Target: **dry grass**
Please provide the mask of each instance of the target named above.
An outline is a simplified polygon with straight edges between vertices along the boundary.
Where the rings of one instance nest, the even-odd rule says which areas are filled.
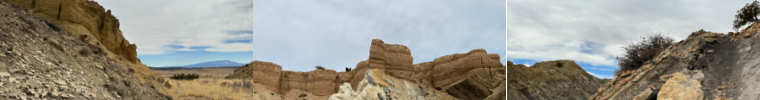
[[[158,75],[164,78],[171,86],[171,88],[164,88],[158,89],[161,93],[172,96],[173,99],[182,100],[205,100],[209,99],[216,100],[274,100],[281,99],[279,94],[277,94],[263,86],[259,84],[255,84],[252,80],[234,79],[224,79],[224,77],[234,72],[234,69],[224,68],[202,68],[204,69],[192,70],[154,70]],[[196,73],[200,75],[200,79],[190,80],[175,80],[168,78],[175,73]]]

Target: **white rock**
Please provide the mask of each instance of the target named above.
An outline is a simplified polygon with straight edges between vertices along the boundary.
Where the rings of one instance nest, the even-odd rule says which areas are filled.
[[[66,85],[66,82],[62,80],[55,80],[54,82],[58,84],[65,85]]]
[[[0,72],[0,77],[3,77],[10,76],[10,73],[6,72]]]

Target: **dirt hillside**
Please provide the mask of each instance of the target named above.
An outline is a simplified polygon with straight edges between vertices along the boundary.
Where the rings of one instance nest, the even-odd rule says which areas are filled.
[[[142,67],[134,65],[143,65],[138,62],[133,62],[122,56],[118,56],[109,49],[102,43],[87,42],[93,40],[94,36],[82,36],[76,31],[70,27],[63,27],[67,24],[56,24],[56,20],[48,18],[40,18],[41,13],[29,13],[34,11],[26,10],[22,7],[14,6],[15,3],[0,2],[0,50],[0,88],[0,99],[91,99],[95,100],[114,99],[122,99],[159,100],[167,98],[156,90],[157,79],[149,77],[156,74],[149,70],[143,72]],[[86,2],[88,7],[100,7],[97,3],[79,0],[75,3]],[[106,12],[103,10],[88,12]],[[50,6],[48,5],[39,5],[35,7]],[[71,9],[77,9],[73,5]],[[119,50],[131,50],[123,48]],[[76,23],[85,24],[80,22]]]
[[[592,95],[593,95],[596,90],[610,79],[599,79],[589,74],[573,61],[569,60],[558,60],[556,61],[546,61],[537,63],[530,67],[523,65],[514,65],[512,62],[508,62],[508,70],[507,74],[508,78],[507,94],[509,99],[523,100],[534,99],[539,100],[543,99],[550,100],[561,100],[565,99],[570,100],[579,100],[586,99]]]

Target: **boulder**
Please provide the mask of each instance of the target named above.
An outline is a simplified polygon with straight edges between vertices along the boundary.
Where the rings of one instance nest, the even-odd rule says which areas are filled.
[[[700,100],[704,97],[702,89],[700,82],[695,79],[692,79],[691,77],[679,72],[680,73],[677,73],[673,74],[672,78],[666,81],[662,86],[660,90],[657,95],[657,99],[660,100]]]

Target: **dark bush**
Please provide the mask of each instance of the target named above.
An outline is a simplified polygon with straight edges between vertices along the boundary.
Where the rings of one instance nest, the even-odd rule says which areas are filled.
[[[314,67],[317,69],[326,69],[323,67],[318,65]]]
[[[620,70],[615,73],[631,70],[635,70],[642,66],[646,62],[652,59],[658,55],[662,51],[670,46],[673,42],[673,37],[667,37],[660,33],[659,33],[646,37],[642,37],[643,41],[637,43],[631,44],[622,48],[626,51],[623,57],[616,57]]]
[[[758,20],[757,16],[760,14],[760,7],[757,0],[756,0],[751,3],[747,3],[744,7],[739,10],[737,10],[737,15],[735,15],[734,26],[733,28],[738,31],[739,28],[745,25],[753,22]]]
[[[561,62],[557,62],[555,63],[557,67],[563,67],[563,64]]]
[[[347,72],[351,71],[352,69],[353,68],[346,67],[345,70]]]
[[[169,78],[172,78],[170,79],[181,80],[193,80],[199,78],[199,75],[197,74],[188,74],[182,73],[180,74],[175,74]]]

